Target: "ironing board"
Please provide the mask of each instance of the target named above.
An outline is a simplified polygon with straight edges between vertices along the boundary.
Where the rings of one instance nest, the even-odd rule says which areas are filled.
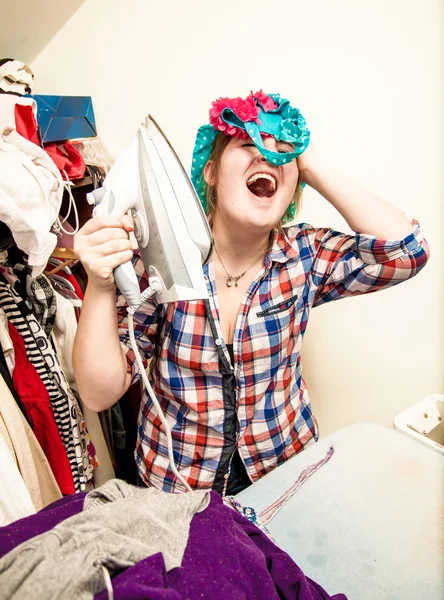
[[[288,553],[307,575],[319,583],[331,594],[342,592],[351,600],[444,600],[444,457],[402,433],[374,423],[357,423],[341,429],[308,448],[236,496],[236,500],[259,512],[278,498],[292,485],[302,470],[325,457],[327,451],[333,445],[334,453],[329,462],[325,464],[306,481],[267,526],[276,543]]]

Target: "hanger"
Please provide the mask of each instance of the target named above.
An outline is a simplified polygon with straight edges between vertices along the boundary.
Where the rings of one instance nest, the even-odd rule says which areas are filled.
[[[51,256],[59,260],[64,259],[55,268],[48,271],[45,271],[45,275],[48,276],[55,275],[59,271],[78,260],[77,256],[72,249],[68,248],[59,248],[57,246],[51,254]]]
[[[52,266],[56,267],[63,264],[64,261],[58,258],[51,256],[48,260],[48,264],[52,265]],[[70,266],[65,266],[62,270],[68,275],[72,275],[72,270],[68,267]]]
[[[55,274],[53,275],[52,276],[53,280],[58,282],[58,283],[66,288],[75,294],[76,294],[75,288],[74,287],[72,283],[66,279],[56,274]]]

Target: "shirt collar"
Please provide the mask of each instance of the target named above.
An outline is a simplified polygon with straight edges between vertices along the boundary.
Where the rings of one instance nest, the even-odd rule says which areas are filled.
[[[274,262],[284,263],[291,259],[297,257],[297,252],[289,240],[287,233],[288,228],[282,228],[274,233],[273,243],[271,250],[267,256],[264,264],[269,267],[269,263]]]

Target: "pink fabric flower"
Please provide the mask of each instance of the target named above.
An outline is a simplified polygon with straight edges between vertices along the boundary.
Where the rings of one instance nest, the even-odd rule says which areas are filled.
[[[265,93],[261,90],[255,93],[251,92],[250,96],[258,101],[261,105],[264,111],[267,112],[270,110],[276,109],[277,108],[277,104]]]
[[[260,122],[258,118],[260,110],[257,106],[253,96],[250,96],[245,99],[239,98],[219,98],[212,103],[212,107],[209,114],[209,121],[212,126],[219,131],[221,131],[228,135],[237,137],[241,139],[247,139],[248,136],[244,130],[228,124],[220,117],[224,108],[230,108],[236,115],[239,119],[245,123],[251,121],[255,121],[258,125]]]

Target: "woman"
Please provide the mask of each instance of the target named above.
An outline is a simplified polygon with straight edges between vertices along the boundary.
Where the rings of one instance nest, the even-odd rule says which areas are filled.
[[[210,123],[199,129],[193,159],[192,179],[206,209],[214,238],[215,252],[204,268],[210,300],[156,305],[154,300],[143,305],[135,315],[137,341],[144,358],[151,358],[150,379],[172,431],[176,467],[192,488],[211,488],[223,493],[237,493],[318,438],[317,427],[301,372],[300,349],[311,308],[335,299],[374,291],[400,283],[416,274],[426,263],[428,250],[418,226],[394,207],[339,175],[318,158],[310,143],[310,134],[301,113],[278,95],[266,95],[262,91],[242,99],[219,98],[210,109]],[[117,320],[112,270],[132,255],[127,233],[133,229],[129,218],[99,217],[88,222],[76,237],[75,250],[87,270],[89,280],[74,350],[74,367],[82,401],[97,411],[113,405],[139,376],[128,340],[124,301],[120,295]],[[165,436],[155,411],[145,392],[140,410],[136,456],[139,473],[145,483],[171,492],[185,489],[169,468]],[[310,185],[340,212],[356,235],[352,236],[303,224],[288,226],[284,223],[293,217],[303,185]],[[138,252],[133,261],[143,290],[149,284]]]

